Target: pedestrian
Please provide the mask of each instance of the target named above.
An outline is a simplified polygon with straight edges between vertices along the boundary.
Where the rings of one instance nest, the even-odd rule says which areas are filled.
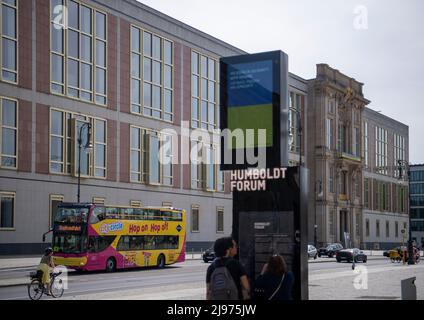
[[[237,255],[237,243],[230,237],[226,237],[215,240],[214,249],[216,257],[212,264],[208,268],[206,278],[206,300],[241,300],[250,298],[250,287],[245,269],[239,261],[233,258]]]
[[[270,257],[267,264],[265,264],[260,275],[255,282],[254,299],[259,300],[292,300],[292,290],[294,282],[294,277],[293,272],[289,271],[283,257],[277,254]]]

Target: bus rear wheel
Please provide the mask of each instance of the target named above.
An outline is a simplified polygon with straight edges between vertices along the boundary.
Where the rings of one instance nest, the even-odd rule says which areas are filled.
[[[165,266],[165,256],[162,254],[160,254],[157,260],[157,268],[164,268]]]
[[[116,269],[116,260],[113,258],[109,258],[106,263],[106,272],[114,272]]]

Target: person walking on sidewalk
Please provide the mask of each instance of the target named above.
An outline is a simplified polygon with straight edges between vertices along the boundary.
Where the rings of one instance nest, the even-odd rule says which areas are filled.
[[[206,276],[206,300],[235,300],[250,299],[250,287],[245,269],[239,261],[233,258],[237,255],[237,243],[230,237],[226,237],[215,240],[214,248],[216,258],[208,268]]]

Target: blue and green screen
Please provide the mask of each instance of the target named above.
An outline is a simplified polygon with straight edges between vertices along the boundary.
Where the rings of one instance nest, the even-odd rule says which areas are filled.
[[[229,64],[227,74],[228,114],[227,112],[228,128],[232,131],[236,129],[242,129],[246,138],[246,129],[254,129],[255,135],[254,142],[246,145],[245,148],[260,147],[273,147],[273,76],[272,72],[273,64],[271,59],[262,61],[234,64]],[[258,129],[266,129],[266,140],[265,145],[259,145],[257,137]],[[237,149],[237,146],[232,147]]]

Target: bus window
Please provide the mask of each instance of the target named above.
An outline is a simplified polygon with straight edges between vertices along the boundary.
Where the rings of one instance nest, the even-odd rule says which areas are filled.
[[[128,236],[121,236],[121,237],[117,246],[117,250],[120,251],[128,251],[130,247],[130,243],[129,245],[130,239],[129,241],[130,237]]]
[[[168,236],[168,243],[169,249],[178,249],[178,236]]]
[[[134,208],[133,211],[133,219],[136,220],[142,220],[144,218],[143,215],[143,209],[139,208]]]
[[[132,236],[130,239],[130,250],[142,250],[143,248],[143,237],[141,236]]]
[[[156,247],[155,236],[145,236],[144,239],[144,250],[152,250],[156,249]]]
[[[92,253],[96,253],[104,251],[106,248],[110,246],[115,239],[115,236],[90,236],[88,242],[88,252]]]
[[[113,207],[107,207],[106,210],[106,215],[107,219],[119,219],[118,211],[117,208]]]
[[[92,213],[90,217],[90,224],[94,224],[99,222],[105,219],[106,218],[105,207],[95,207],[92,212]]]

